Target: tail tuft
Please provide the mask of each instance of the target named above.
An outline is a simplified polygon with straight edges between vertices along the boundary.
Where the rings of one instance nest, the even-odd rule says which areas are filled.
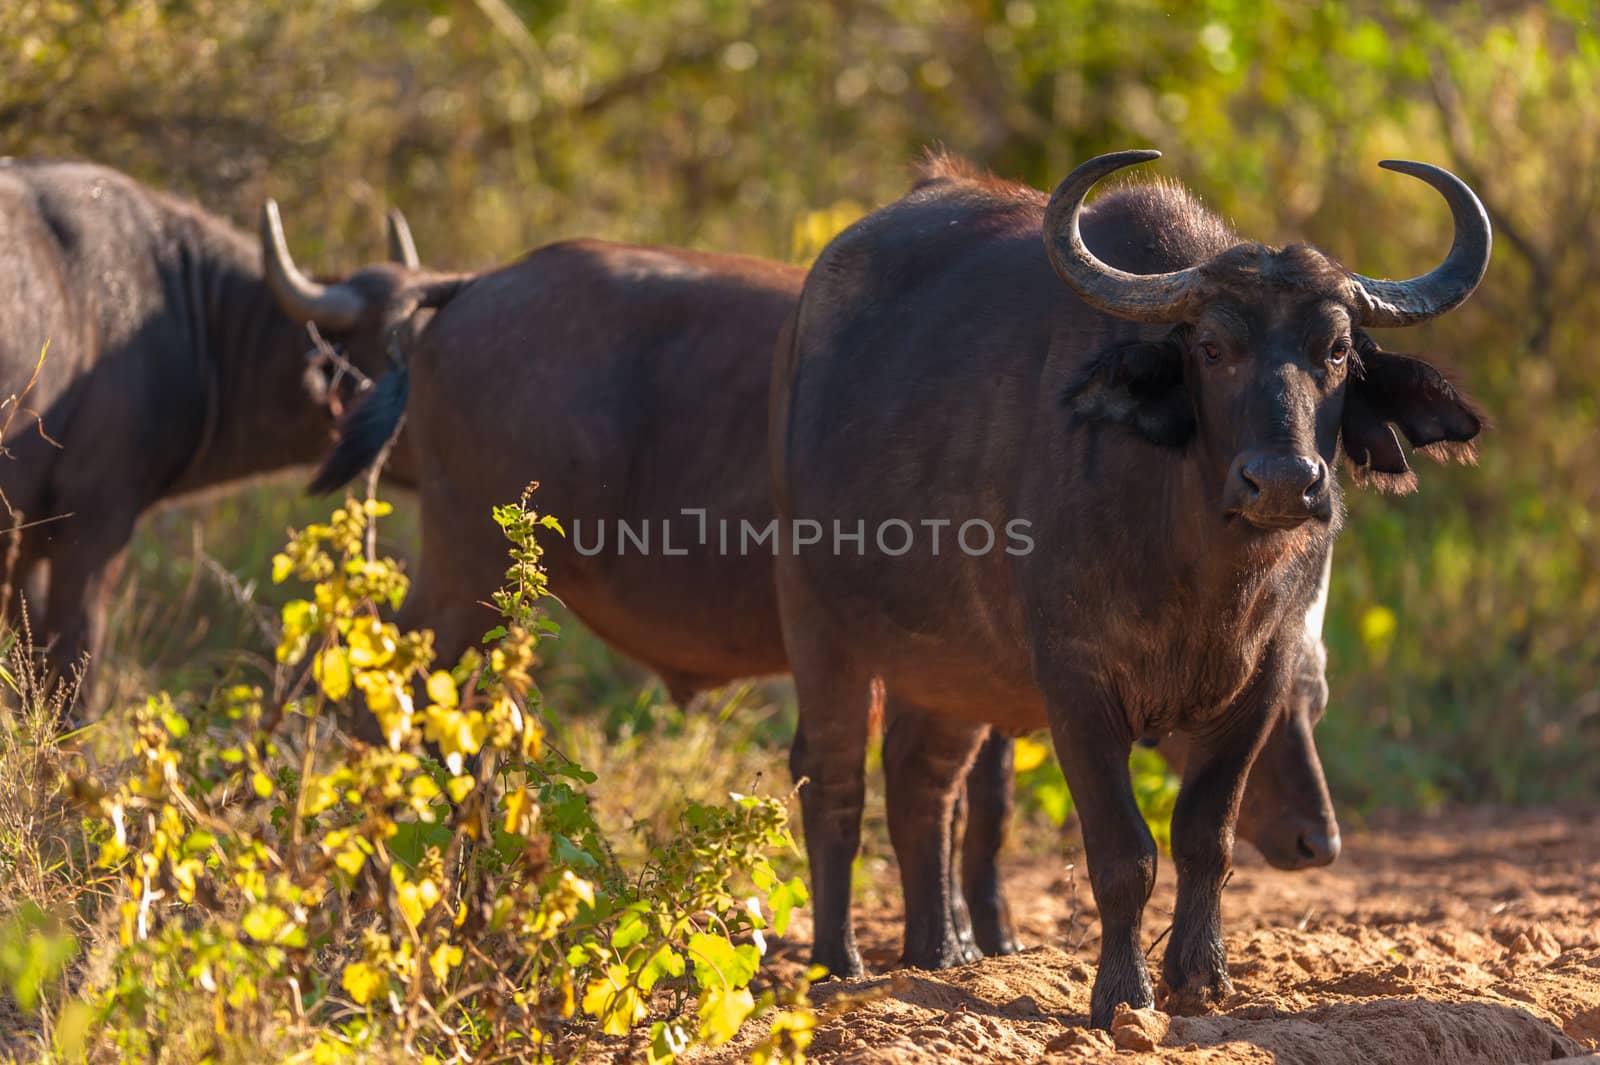
[[[337,442],[306,489],[309,495],[324,495],[343,487],[375,462],[398,425],[406,406],[409,388],[409,375],[406,366],[400,365],[383,374],[341,421]]]

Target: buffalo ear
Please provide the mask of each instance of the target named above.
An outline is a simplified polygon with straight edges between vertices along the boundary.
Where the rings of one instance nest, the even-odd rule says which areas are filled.
[[[1414,356],[1384,352],[1362,337],[1360,361],[1347,386],[1342,423],[1342,446],[1358,482],[1400,494],[1414,490],[1417,483],[1395,430],[1413,447],[1437,461],[1453,460],[1468,464],[1476,462],[1476,441],[1488,422],[1479,408],[1436,367]]]
[[[1192,401],[1184,385],[1183,354],[1180,337],[1174,335],[1160,341],[1127,343],[1107,350],[1093,360],[1063,393],[1061,402],[1073,412],[1073,421],[1110,423],[1130,428],[1148,441],[1162,446],[1180,447],[1188,443],[1197,429]]]

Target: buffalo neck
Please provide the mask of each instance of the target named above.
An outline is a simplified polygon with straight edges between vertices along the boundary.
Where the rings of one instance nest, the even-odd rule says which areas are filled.
[[[1195,727],[1232,704],[1261,666],[1272,642],[1293,625],[1297,648],[1332,534],[1330,529],[1306,526],[1297,532],[1265,533],[1224,518],[1197,447],[1145,452],[1148,490],[1135,494],[1110,489],[1102,478],[1077,482],[1084,517],[1077,543],[1094,545],[1093,555],[1106,564],[1084,566],[1067,601],[1089,610],[1067,621],[1077,653],[1091,656],[1121,694],[1138,732]]]
[[[1164,531],[1165,541],[1159,549],[1177,562],[1177,571],[1188,575],[1187,587],[1177,593],[1185,610],[1198,610],[1211,636],[1239,644],[1251,632],[1275,632],[1277,617],[1303,618],[1338,529],[1311,521],[1291,530],[1263,531],[1238,517],[1224,517],[1219,479],[1209,475],[1204,449],[1192,444],[1167,464],[1160,497],[1163,513],[1153,527]]]
[[[193,327],[195,371],[204,381],[205,415],[189,447],[190,460],[167,494],[185,494],[315,461],[328,444],[329,419],[304,390],[305,354],[311,343],[305,328],[284,315],[263,278],[257,243],[217,223],[218,232],[196,231],[181,254],[187,276],[182,295]]]

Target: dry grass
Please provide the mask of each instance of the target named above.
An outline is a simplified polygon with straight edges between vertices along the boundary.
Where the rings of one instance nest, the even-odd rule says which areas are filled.
[[[61,734],[60,722],[68,719],[77,695],[73,681],[45,682],[25,622],[21,632],[4,635],[6,648],[0,668],[0,929],[30,913],[38,916],[40,934],[73,937],[81,948],[92,947],[99,937],[97,916],[107,892],[90,868],[83,828],[67,794],[63,771],[81,734]],[[53,1045],[58,1006],[70,997],[84,970],[81,959],[93,951],[78,950],[79,962],[47,980],[41,988],[41,1009],[24,1013],[13,998],[11,985],[20,959],[10,957],[0,964],[0,1058],[31,1060]]]

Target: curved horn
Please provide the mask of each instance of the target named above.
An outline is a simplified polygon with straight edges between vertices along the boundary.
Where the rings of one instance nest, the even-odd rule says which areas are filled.
[[[1470,296],[1487,271],[1492,245],[1492,233],[1489,218],[1480,200],[1463,181],[1440,167],[1415,161],[1383,160],[1379,166],[1421,179],[1440,193],[1451,208],[1455,235],[1449,252],[1441,264],[1425,275],[1406,281],[1377,280],[1357,274],[1352,275],[1360,290],[1362,324],[1375,327],[1409,326],[1432,319],[1456,307]]]
[[[389,260],[413,270],[420,268],[420,261],[411,229],[403,213],[397,208],[390,208],[387,214],[387,229]]]
[[[1057,274],[1087,304],[1112,315],[1141,322],[1163,323],[1181,320],[1186,297],[1198,276],[1198,267],[1160,274],[1142,275],[1129,273],[1103,263],[1084,245],[1078,225],[1085,195],[1096,183],[1120,168],[1161,158],[1159,150],[1131,150],[1099,156],[1080,165],[1065,178],[1053,194],[1044,215],[1044,237],[1047,253]]]
[[[261,216],[261,242],[267,282],[285,313],[300,322],[311,322],[334,330],[351,328],[359,321],[365,309],[366,300],[356,290],[346,284],[324,285],[306,278],[295,265],[288,249],[276,200],[268,199],[263,205]]]

